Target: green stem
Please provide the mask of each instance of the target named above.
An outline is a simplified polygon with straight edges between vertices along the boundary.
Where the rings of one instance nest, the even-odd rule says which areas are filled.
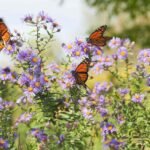
[[[128,57],[125,61],[126,65],[126,71],[127,83],[129,83],[129,71],[128,66],[129,68],[129,62]]]

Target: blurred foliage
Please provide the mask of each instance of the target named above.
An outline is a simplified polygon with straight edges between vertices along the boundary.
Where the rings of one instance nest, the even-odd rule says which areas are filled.
[[[137,16],[142,14],[143,15],[147,16],[148,15],[149,7],[150,9],[150,4],[149,0],[112,0],[114,1],[110,0],[86,0],[87,3],[91,6],[97,7],[100,11],[104,10],[105,11],[109,9],[111,11],[110,14],[112,15],[116,15],[122,12],[126,12],[129,13],[132,18],[136,17]]]

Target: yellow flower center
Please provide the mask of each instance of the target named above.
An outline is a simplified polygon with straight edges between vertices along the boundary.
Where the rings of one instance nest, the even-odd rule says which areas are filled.
[[[45,76],[44,79],[45,82],[48,82],[48,77]]]
[[[84,52],[87,52],[87,48],[84,48]]]
[[[123,56],[127,55],[126,54],[125,51],[121,51],[120,55],[121,54]]]
[[[33,57],[32,60],[35,64],[38,60],[36,57]]]
[[[114,127],[110,126],[109,125],[108,130],[112,130],[112,128]]]
[[[102,54],[101,50],[97,50],[97,55],[101,55]]]
[[[5,141],[1,139],[0,141],[0,145],[2,145],[6,142]]]
[[[135,95],[135,98],[138,99],[141,97],[139,95]]]
[[[7,48],[8,51],[11,51],[12,50],[12,46],[10,45],[8,45]]]
[[[109,62],[110,60],[111,59],[107,57],[106,59],[105,57],[105,62]]]
[[[68,44],[67,47],[68,49],[72,49],[72,45],[70,44]]]
[[[80,56],[80,51],[76,51],[76,56]]]
[[[28,91],[31,92],[33,91],[33,88],[32,87],[28,87]]]
[[[87,111],[86,114],[89,115],[92,113],[89,111]]]
[[[146,52],[144,52],[144,57],[147,57],[148,55],[148,53]]]
[[[40,86],[40,82],[35,82],[35,86],[38,87]]]
[[[29,75],[29,79],[32,80],[33,78],[33,76],[31,75]]]
[[[6,77],[7,75],[8,74],[3,74],[3,77]]]

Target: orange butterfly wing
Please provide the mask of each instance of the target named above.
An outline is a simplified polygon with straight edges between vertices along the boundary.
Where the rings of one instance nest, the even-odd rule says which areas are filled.
[[[100,27],[91,34],[88,39],[88,43],[90,43],[97,46],[105,46],[107,41],[111,39],[111,37],[107,37],[103,36],[104,33],[107,28],[107,26],[105,25]]]
[[[1,50],[5,47],[5,43],[7,43],[10,39],[10,34],[7,27],[4,23],[5,22],[0,22],[0,50]]]
[[[92,33],[91,34],[89,37],[89,39],[96,39],[103,36],[104,33],[107,27],[106,25],[100,27]]]
[[[79,84],[84,85],[85,87],[85,82],[86,82],[88,78],[88,74],[89,66],[90,62],[89,59],[86,59],[82,61],[77,67],[75,71],[75,75],[74,76],[76,80],[76,83]]]

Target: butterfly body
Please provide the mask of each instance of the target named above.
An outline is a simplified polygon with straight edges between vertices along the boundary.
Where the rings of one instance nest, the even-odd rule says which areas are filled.
[[[105,36],[103,36],[105,31],[106,31],[107,27],[108,26],[104,25],[100,27],[92,33],[91,34],[87,40],[87,42],[93,45],[100,46],[105,46],[107,41],[111,39],[111,37]]]
[[[73,72],[72,70],[72,75],[73,75],[75,79],[77,84],[82,85],[85,87],[86,87],[85,82],[87,81],[88,77],[88,72],[90,64],[90,60],[87,58],[85,58],[77,67]]]
[[[0,50],[1,50],[5,47],[6,43],[10,40],[10,34],[8,29],[6,25],[0,17]]]

